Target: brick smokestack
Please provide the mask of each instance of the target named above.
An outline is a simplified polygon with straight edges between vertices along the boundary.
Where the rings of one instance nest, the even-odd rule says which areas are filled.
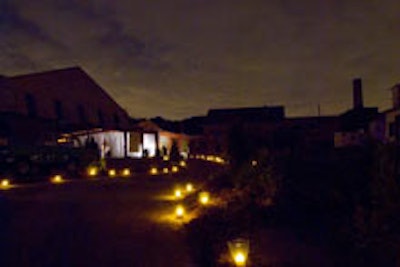
[[[353,107],[354,109],[358,108],[362,108],[363,106],[362,87],[362,80],[359,78],[357,78],[353,80]]]

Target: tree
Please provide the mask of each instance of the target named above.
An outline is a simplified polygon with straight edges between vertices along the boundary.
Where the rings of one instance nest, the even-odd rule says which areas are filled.
[[[252,160],[243,163],[234,175],[235,183],[236,187],[244,189],[250,201],[263,206],[272,204],[275,200],[281,184],[282,176],[278,168],[274,159],[267,148],[262,148],[253,154]]]
[[[174,139],[172,142],[171,151],[170,149],[170,154],[169,156],[171,161],[179,161],[181,157],[180,154],[178,147],[177,141]]]

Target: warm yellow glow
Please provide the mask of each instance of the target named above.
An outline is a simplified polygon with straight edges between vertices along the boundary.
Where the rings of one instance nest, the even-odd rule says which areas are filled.
[[[60,175],[56,175],[54,176],[49,180],[53,183],[56,184],[64,182],[64,180],[62,176]]]
[[[195,157],[196,159],[200,159],[202,157],[200,155],[196,155]]]
[[[4,188],[8,188],[10,185],[10,180],[8,179],[2,179],[1,182],[1,187]]]
[[[223,158],[219,157],[216,157],[215,160],[216,164],[217,163],[223,164],[225,162]]]
[[[246,262],[246,257],[243,252],[237,252],[234,257],[235,264],[238,266],[244,266]]]
[[[206,160],[211,161],[215,161],[215,156],[212,155],[208,155],[206,158]]]
[[[253,166],[257,166],[258,162],[256,160],[252,160],[251,165]]]
[[[209,203],[210,199],[210,194],[207,192],[201,192],[199,195],[199,202],[203,205],[207,205]]]
[[[186,162],[182,160],[183,161],[180,161],[179,165],[182,167],[186,167],[187,166]]]
[[[115,177],[117,172],[116,171],[115,169],[112,169],[108,170],[108,176],[111,177]]]
[[[239,238],[228,242],[228,245],[229,251],[234,262],[236,266],[246,266],[246,262],[248,257],[249,251],[249,239]]]
[[[200,155],[200,158],[204,160],[206,159],[206,156],[204,155]]]
[[[88,176],[89,176],[93,177],[98,175],[98,171],[99,171],[97,167],[89,167],[87,171]]]
[[[187,183],[186,186],[186,191],[189,193],[193,191],[193,185],[191,183]]]
[[[150,174],[153,175],[157,175],[158,173],[158,169],[156,167],[152,167],[150,170]]]
[[[182,218],[184,216],[185,210],[183,206],[182,205],[178,205],[175,210],[175,213],[178,218]]]
[[[163,173],[165,174],[169,173],[169,169],[166,167],[163,168]]]
[[[59,138],[57,139],[57,143],[66,143],[68,141],[67,138],[63,137],[64,138]]]
[[[130,169],[128,168],[124,168],[122,171],[122,175],[123,177],[127,177],[131,175]]]
[[[163,155],[163,160],[166,161],[170,160],[169,159],[169,156],[165,155],[164,157]]]
[[[183,195],[181,190],[180,189],[176,189],[174,193],[176,199],[177,198],[181,198]]]
[[[172,172],[176,173],[177,172],[179,171],[179,167],[177,166],[172,166]]]

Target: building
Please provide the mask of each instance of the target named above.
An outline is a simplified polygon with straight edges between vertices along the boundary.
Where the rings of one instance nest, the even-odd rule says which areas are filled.
[[[143,141],[137,146],[139,154],[144,152],[146,150],[146,154],[151,157],[155,156],[159,153],[159,156],[167,156],[170,154],[173,143],[175,142],[177,146],[178,150],[183,157],[187,157],[189,150],[190,136],[186,134],[179,131],[176,131],[176,127],[169,127],[166,125],[174,123],[169,123],[165,119],[161,125],[161,126],[156,122],[161,120],[143,120],[137,123],[136,127],[140,129],[142,134],[139,138]]]
[[[334,147],[334,138],[335,132],[340,128],[340,119],[336,116],[317,116],[315,117],[299,117],[287,118],[281,122],[278,128],[275,132],[274,143],[275,150],[280,151],[284,151],[304,157],[313,157],[326,156]]]
[[[383,123],[384,127],[384,142],[398,142],[400,139],[400,84],[396,84],[391,88],[392,94],[392,107],[389,109],[383,112],[384,116],[384,119],[380,121]]]
[[[262,107],[253,107],[222,109],[210,109],[207,116],[201,119],[203,131],[203,137],[197,136],[190,145],[192,154],[208,154],[226,156],[228,152],[229,141],[231,132],[239,129],[248,139],[257,144],[262,145],[272,145],[273,139],[273,134],[274,130],[279,123],[284,120],[284,108],[280,106],[268,107],[266,106]]]
[[[129,115],[110,96],[107,92],[103,89],[87,74],[79,67],[68,68],[37,73],[8,77],[2,76],[0,80],[0,97],[2,101],[0,108],[0,123],[3,127],[2,136],[8,136],[11,141],[17,143],[23,143],[27,140],[30,144],[39,142],[46,135],[76,131],[89,130],[94,128],[111,129],[129,129]]]
[[[353,108],[339,115],[340,123],[340,128],[335,134],[335,147],[339,148],[343,147],[356,146],[361,146],[370,139],[371,135],[370,130],[370,124],[378,118],[379,116],[378,108],[374,107],[363,107],[362,88],[362,80],[358,78],[353,80]]]

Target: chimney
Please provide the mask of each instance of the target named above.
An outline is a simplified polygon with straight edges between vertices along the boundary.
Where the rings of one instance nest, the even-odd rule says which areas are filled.
[[[353,107],[354,109],[361,108],[363,107],[362,88],[362,80],[359,78],[357,78],[353,80]]]

